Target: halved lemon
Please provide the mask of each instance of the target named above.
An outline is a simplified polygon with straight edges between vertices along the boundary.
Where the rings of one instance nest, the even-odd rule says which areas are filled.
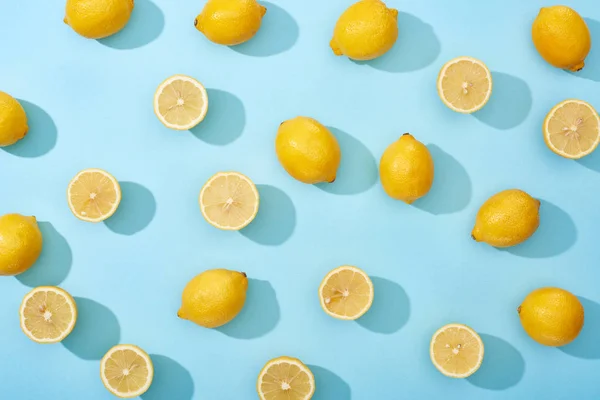
[[[217,228],[224,230],[239,230],[245,227],[254,219],[258,212],[259,204],[259,194],[255,185],[249,178],[242,174],[235,172],[221,172],[216,174],[208,180],[202,188],[199,197],[200,208],[203,216],[209,223]]]
[[[456,378],[467,378],[478,370],[483,360],[484,352],[484,345],[478,334],[468,326],[460,324],[448,324],[436,331],[432,338],[430,345],[430,357],[435,367],[443,374],[449,377]]]
[[[261,400],[307,400],[311,399],[315,391],[315,381],[314,376],[310,369],[298,359],[286,356],[282,356],[268,361],[259,374],[257,381],[257,392]]]
[[[76,217],[84,221],[91,222],[98,222],[106,220],[114,214],[118,207],[121,200],[121,191],[119,183],[112,175],[105,171],[100,169],[87,169],[80,172],[73,178],[69,184],[67,192],[68,203],[71,210]]]
[[[547,146],[555,153],[566,158],[573,159],[578,159],[589,154],[595,150],[600,141],[600,118],[597,112],[591,105],[584,101],[574,99],[570,99],[562,102],[553,107],[546,117],[543,126],[544,139]]]
[[[38,343],[56,343],[61,341],[67,337],[72,331],[76,323],[77,317],[77,309],[75,301],[71,295],[64,290],[60,288],[52,286],[41,286],[35,288],[26,295],[23,300],[20,309],[20,324],[23,331],[30,339]]]
[[[203,85],[194,78],[184,75],[174,75],[165,80],[156,90],[154,98],[154,109],[155,113],[161,122],[168,128],[178,130],[187,130],[193,128],[205,118],[208,110],[208,96],[206,90]]]
[[[100,364],[100,373],[102,381],[107,390],[117,397],[124,398],[132,398],[140,396],[148,390],[153,380],[154,371],[152,362],[148,354],[144,350],[134,345],[126,344],[123,344],[112,347],[103,357]]]
[[[477,59],[469,57],[459,57],[450,61],[443,66],[438,76],[437,85],[438,94],[445,105],[456,112],[468,114],[475,112],[482,108],[488,101],[492,92],[492,77],[490,72],[486,65],[481,61]]]
[[[329,272],[322,282],[319,288],[319,294],[321,306],[326,313],[335,318],[345,320],[354,320],[359,318],[367,312],[372,304],[374,296],[374,290],[372,282],[366,273],[360,269],[352,266],[341,266]]]

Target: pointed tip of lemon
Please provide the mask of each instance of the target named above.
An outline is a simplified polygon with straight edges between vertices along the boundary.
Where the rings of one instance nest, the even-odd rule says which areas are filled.
[[[267,10],[267,8],[261,5],[260,8],[261,6],[261,16],[264,16],[266,14]]]
[[[390,12],[393,18],[397,19],[398,15],[398,10],[393,8],[392,9],[391,7]]]
[[[570,71],[572,72],[576,72],[581,71],[584,67],[586,62],[582,61],[581,62],[569,68]]]
[[[343,53],[337,44],[338,43],[334,40],[336,39],[332,39],[329,44],[335,56],[342,56],[343,54]]]

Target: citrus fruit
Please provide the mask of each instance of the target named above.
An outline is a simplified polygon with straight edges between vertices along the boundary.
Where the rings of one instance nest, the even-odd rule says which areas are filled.
[[[124,28],[129,20],[134,7],[134,0],[67,0],[66,5],[64,22],[70,26],[75,32],[84,37],[92,39],[101,39],[112,35],[118,32]]]
[[[0,147],[3,147],[11,145],[23,138],[28,133],[28,123],[26,114],[20,103],[10,95],[4,92],[0,91]]]
[[[283,122],[278,129],[275,144],[277,156],[284,169],[294,178],[304,183],[311,184],[326,182],[332,183],[336,178],[337,171],[341,160],[341,151],[336,137],[322,124],[312,118],[300,116]]]
[[[543,129],[544,139],[547,146],[555,153],[566,158],[577,159],[584,157],[594,151],[600,141],[600,118],[594,108],[589,104],[583,101],[571,99],[564,101],[553,107],[544,120]]]
[[[575,71],[581,70],[585,65],[584,61],[591,48],[591,35],[584,19],[574,10],[566,6],[559,5],[550,7],[542,7],[532,26],[532,40],[537,50],[544,60],[555,67]]]
[[[245,273],[221,269],[213,269],[201,273],[188,282],[182,294],[182,303],[177,315],[181,318],[191,321],[203,327],[210,328],[216,328],[226,324],[235,318],[243,308],[245,302],[248,285],[248,279]]]
[[[383,154],[380,161],[379,169],[382,186],[387,194],[394,199],[403,201],[408,204],[412,203],[416,200],[426,195],[431,188],[434,178],[434,163],[428,148],[411,135],[406,133],[388,147]]]
[[[430,343],[430,356],[433,364],[441,373],[449,377],[456,378],[467,378],[478,370],[483,360],[484,354],[484,345],[478,334],[472,329],[465,325],[452,323],[444,326],[435,332]]]
[[[310,400],[315,392],[315,381],[314,376],[310,369],[298,359],[286,356],[282,356],[268,361],[259,374],[257,381],[257,391],[260,400]]]
[[[17,275],[24,272],[34,265],[41,253],[43,241],[42,235],[40,231],[35,217],[31,216],[25,216],[18,214],[7,214],[0,217],[0,276],[7,275]]]
[[[495,247],[510,247],[522,243],[534,234],[540,224],[539,214],[540,201],[532,197],[524,191],[516,189],[510,189],[498,193],[490,197],[480,208],[477,214],[475,223],[472,233],[472,238],[479,242],[483,242]]]
[[[126,344],[122,344],[113,347],[102,357],[100,364],[100,373],[102,381],[107,390],[114,395],[121,398],[132,398],[137,397],[145,393],[149,388],[152,383],[154,372],[152,361],[148,354],[144,350],[134,345]]]
[[[194,21],[195,28],[202,33],[211,41],[218,44],[229,46],[238,45],[251,39],[258,31],[261,25],[262,19],[268,9],[261,5],[255,0],[209,0],[205,5],[202,11]]]
[[[355,3],[345,10],[336,23],[330,46],[336,56],[344,55],[355,60],[369,60],[374,59],[384,54],[392,48],[398,37],[398,24],[397,19],[398,11],[392,8],[388,8],[385,3],[379,0],[362,0]]]
[[[23,300],[20,309],[20,322],[23,332],[32,340],[38,343],[56,343],[61,341],[67,337],[72,331],[76,323],[77,317],[77,309],[75,301],[71,295],[61,288],[50,286],[41,286],[35,288],[26,295]]]
[[[454,111],[461,113],[469,114],[477,111],[483,107],[488,101],[492,92],[492,77],[490,72],[486,65],[481,61],[470,57],[458,57],[446,63],[442,68],[439,74],[437,82],[437,88],[438,94],[445,105]]]
[[[199,197],[199,203],[202,214],[208,223],[219,229],[226,230],[240,230],[250,224],[257,214],[259,207],[259,194],[255,185],[249,178],[242,174],[235,172],[219,172],[209,179],[202,188]]]
[[[191,77],[183,75],[175,75],[170,77],[160,84],[155,93],[154,100],[154,112],[161,122],[168,128],[176,130],[188,130],[199,124],[206,116],[208,109],[208,96],[206,90],[202,84],[195,79]]]
[[[345,320],[355,320],[359,318],[367,312],[372,304],[374,296],[374,289],[370,278],[365,272],[358,268],[351,266],[341,266],[329,272],[325,277],[319,287],[319,295],[321,307],[329,315],[335,318]]]
[[[534,290],[527,296],[517,310],[523,327],[528,335],[537,342],[543,345],[556,347],[565,345],[571,342],[579,335],[584,323],[584,308],[576,296],[565,290],[553,287],[547,287]]]
[[[68,203],[71,210],[76,217],[84,221],[91,222],[98,222],[106,220],[114,214],[118,207],[121,200],[121,190],[118,181],[106,171],[99,169],[92,168],[81,171],[73,178],[69,184],[67,192]]]

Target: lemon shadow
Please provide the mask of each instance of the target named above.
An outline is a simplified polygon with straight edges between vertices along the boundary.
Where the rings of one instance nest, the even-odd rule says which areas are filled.
[[[164,400],[168,399],[179,400],[192,400],[194,393],[194,381],[189,371],[176,361],[166,356],[155,354],[150,354],[151,359],[154,367],[154,377],[151,385],[147,392],[139,396],[144,400]]]
[[[115,34],[97,41],[103,45],[114,49],[123,50],[128,50],[143,47],[158,38],[164,29],[165,21],[164,15],[158,6],[149,0],[135,0],[134,8],[129,21],[123,29]]]
[[[508,389],[518,384],[524,376],[525,368],[525,362],[523,356],[516,348],[506,341],[498,337],[487,334],[479,334],[484,344],[484,359],[480,369],[467,379],[470,384],[485,389],[499,391]]]
[[[348,195],[357,194],[366,191],[376,184],[378,176],[378,168],[376,159],[367,147],[357,139],[342,130],[332,127],[327,127],[334,135],[337,139],[341,150],[341,161],[337,172],[335,181],[332,183],[321,183],[314,185],[319,189],[329,193],[341,195]]]
[[[43,244],[40,256],[36,262],[30,269],[23,273],[16,276],[16,279],[26,286],[33,287],[49,285],[58,286],[65,280],[69,273],[73,262],[72,250],[64,236],[60,234],[50,222],[43,221],[39,221],[38,225],[42,235]]]
[[[574,341],[567,345],[557,348],[562,352],[581,359],[600,359],[600,342],[598,339],[598,333],[600,330],[600,304],[584,297],[578,296],[579,299],[584,308],[584,325],[579,335]]]
[[[104,222],[107,227],[113,232],[124,235],[133,235],[143,230],[150,224],[156,213],[156,201],[151,191],[138,183],[124,181],[119,183],[122,193],[122,199],[115,214]]]
[[[399,284],[381,277],[370,276],[374,287],[374,297],[372,306],[363,316],[356,321],[359,325],[373,332],[383,334],[392,334],[398,331],[408,322],[410,315],[410,301],[405,291]]]
[[[233,142],[240,137],[243,132],[245,127],[246,117],[244,105],[240,99],[232,93],[222,90],[209,88],[207,91],[209,105],[207,114],[201,123],[189,130],[195,137],[211,145],[226,145]]]
[[[56,146],[58,132],[55,123],[49,114],[36,104],[21,99],[17,99],[26,112],[29,130],[25,137],[14,144],[6,147],[0,147],[3,151],[19,157],[32,158],[43,156],[52,150]]]
[[[261,1],[260,4],[266,7],[267,10],[262,20],[261,27],[254,37],[245,43],[229,47],[234,51],[245,55],[257,57],[266,57],[276,55],[284,52],[292,48],[298,39],[299,35],[299,26],[292,16],[282,8],[270,2]]]

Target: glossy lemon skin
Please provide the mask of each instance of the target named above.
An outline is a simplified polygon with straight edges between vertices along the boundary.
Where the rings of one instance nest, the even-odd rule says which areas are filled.
[[[576,339],[584,325],[584,308],[576,296],[565,290],[553,287],[547,287],[534,290],[529,294],[518,308],[519,317],[523,328],[531,338],[542,345],[556,347],[565,345]]]
[[[428,148],[422,143],[417,140],[410,134],[406,133],[388,147],[381,157],[379,169],[381,182],[384,190],[391,197],[409,204],[424,196],[430,191],[434,178],[434,163]]]
[[[337,173],[341,160],[341,151],[337,139],[328,129],[315,119],[307,117],[300,116],[283,122],[278,130],[275,142],[275,148],[279,161],[289,175],[303,183],[312,184],[335,181]]]
[[[134,6],[134,0],[67,0],[65,11],[65,15],[64,22],[70,26],[75,32],[84,37],[91,39],[101,39],[112,35],[123,29],[127,24],[130,19]]]
[[[10,146],[23,138],[28,132],[28,123],[25,111],[19,102],[10,95],[4,92],[0,91],[0,147]]]
[[[472,238],[479,242],[483,242],[495,247],[510,247],[522,243],[533,235],[539,226],[540,220],[539,215],[540,201],[532,197],[524,191],[516,189],[510,189],[498,193],[490,197],[480,208],[477,214],[475,224],[472,233]]]
[[[581,70],[585,65],[585,60],[591,48],[591,34],[584,19],[574,10],[566,6],[553,6],[541,9],[532,26],[532,40],[540,55],[550,64],[558,68],[574,71]]]
[[[211,41],[217,44],[231,46],[237,45],[245,42],[253,38],[260,28],[263,17],[267,11],[266,7],[262,6],[255,0],[209,0],[202,11],[194,21],[195,28],[202,33]]]
[[[205,271],[192,279],[186,286],[182,294],[182,303],[177,315],[181,318],[191,321],[203,327],[210,328],[216,328],[226,324],[235,318],[243,308],[245,302],[248,285],[248,280],[245,273],[237,272],[224,269],[215,269]]]
[[[6,214],[0,218],[0,276],[5,275],[17,275],[26,271],[34,265],[41,253],[43,242],[42,234],[39,228],[35,217],[16,214]]]

